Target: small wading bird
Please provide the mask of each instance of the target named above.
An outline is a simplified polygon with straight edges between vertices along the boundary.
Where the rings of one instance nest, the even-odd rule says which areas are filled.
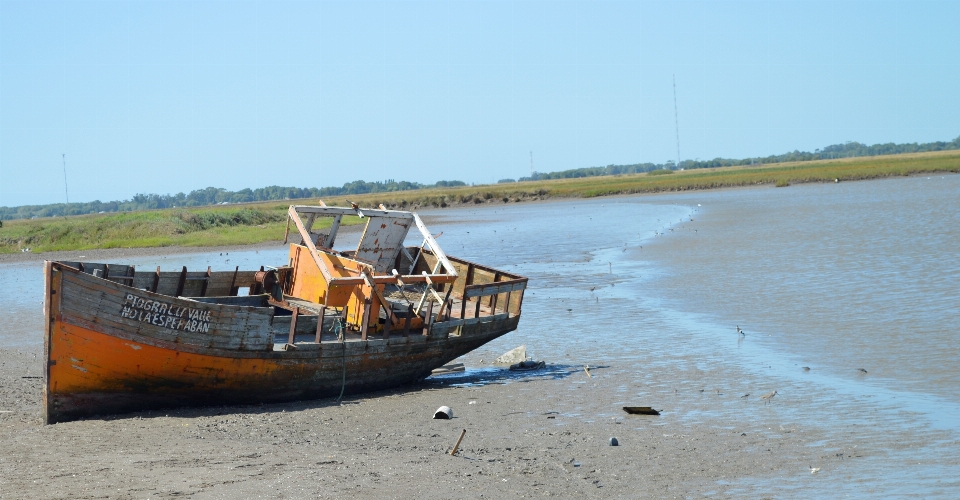
[[[812,467],[812,466],[808,468],[810,468],[811,474],[816,474],[820,471],[820,467]]]
[[[863,368],[858,368],[858,371],[863,374],[867,374],[869,372]]]
[[[777,395],[777,391],[775,389],[775,391],[765,394],[761,396],[761,399],[765,400],[766,403],[769,403],[771,399]]]
[[[745,336],[745,332],[738,326],[736,327],[738,334],[740,334],[741,336]]]

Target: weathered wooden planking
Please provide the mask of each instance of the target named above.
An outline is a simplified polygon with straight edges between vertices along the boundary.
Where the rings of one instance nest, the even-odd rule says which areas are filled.
[[[256,307],[271,307],[269,304],[270,294],[263,294],[244,296],[210,296],[209,293],[207,297],[183,297],[192,300],[213,304],[217,304],[237,306]]]
[[[449,362],[510,330],[487,331],[485,337],[429,338],[418,337],[348,342],[323,342],[318,348],[259,353],[258,358],[234,359],[194,355],[181,350],[173,351],[142,345],[115,343],[105,335],[68,326],[51,340],[55,353],[51,359],[60,360],[52,366],[54,373],[48,386],[70,387],[60,375],[82,376],[88,388],[70,392],[51,390],[45,406],[47,423],[66,421],[86,416],[182,406],[200,406],[289,401],[334,396],[344,389],[350,394],[388,388],[426,377],[431,369]],[[111,364],[103,364],[104,353],[110,351]],[[60,338],[63,334],[74,339],[61,345]],[[124,372],[136,378],[123,379]]]
[[[114,296],[100,293],[90,293],[84,296],[68,295],[63,296],[64,321],[88,327],[101,326],[104,331],[131,333],[164,341],[222,349],[255,350],[266,349],[269,343],[269,315],[265,310],[262,314],[267,318],[251,320],[247,312],[240,312],[234,316],[221,311],[207,315],[203,308],[186,305],[182,308],[172,301],[162,299],[149,304],[145,298],[143,308],[129,307],[124,303],[108,300]],[[159,303],[158,312],[145,313],[144,308],[151,306]],[[170,314],[165,314],[163,304],[171,307]],[[136,316],[123,318],[124,311]]]
[[[477,285],[469,285],[463,294],[464,298],[469,298],[492,295],[517,291],[524,290],[527,282],[524,278],[523,280],[513,280],[505,282],[500,282]]]
[[[72,268],[80,270],[87,274],[92,274],[97,271],[108,280],[140,289],[146,289],[152,291],[155,281],[158,285],[157,293],[170,295],[176,293],[181,278],[182,270],[168,270],[159,272],[159,281],[157,281],[157,270],[140,268],[133,276],[133,280],[129,279],[132,266],[121,264],[109,264],[89,262],[61,261],[60,263]],[[255,285],[255,271],[217,271],[211,272],[208,280],[206,270],[199,269],[187,270],[182,296],[199,295],[206,281],[206,291],[205,296],[230,295],[233,287],[251,287]]]
[[[217,349],[254,350],[266,350],[271,343],[269,331],[269,319],[249,320],[242,312],[238,318],[229,318],[222,315],[201,316],[210,320],[172,317],[183,311],[190,311],[174,306],[173,314],[154,313],[149,316],[140,309],[133,318],[125,318],[115,313],[123,306],[92,294],[86,297],[67,296],[63,298],[64,322],[97,329],[118,336],[136,335],[146,341],[150,339]],[[200,314],[201,310],[195,309],[189,314]]]
[[[357,215],[357,210],[340,207],[324,207],[296,205],[291,207],[296,213],[305,214],[318,214],[330,216],[343,215]],[[365,209],[360,209],[365,216],[370,217],[386,217],[413,218],[414,214],[402,211],[389,211],[363,208]]]
[[[123,286],[82,273],[76,273],[66,270],[63,277],[63,289],[60,293],[63,321],[84,326],[130,332],[168,342],[183,343],[221,349],[265,350],[272,347],[273,339],[270,327],[273,308],[238,307],[204,303],[175,298]]]
[[[298,315],[295,335],[315,334],[318,316],[313,315],[302,314]],[[275,316],[271,325],[271,332],[275,337],[281,335],[286,336],[289,332],[293,315],[287,315],[285,316]],[[328,321],[324,323],[326,327],[332,328],[333,323]]]
[[[375,270],[380,273],[388,273],[393,268],[403,242],[410,228],[411,222],[409,217],[371,217],[366,226],[357,248],[356,258],[362,260],[373,262]]]

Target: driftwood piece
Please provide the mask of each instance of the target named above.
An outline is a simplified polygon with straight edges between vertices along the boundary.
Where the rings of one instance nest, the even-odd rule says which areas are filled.
[[[637,406],[624,406],[623,410],[629,414],[654,415],[660,415],[659,411],[652,408],[653,407]]]
[[[463,429],[455,445],[452,450],[451,449],[450,455],[455,455],[465,435],[467,429]]]

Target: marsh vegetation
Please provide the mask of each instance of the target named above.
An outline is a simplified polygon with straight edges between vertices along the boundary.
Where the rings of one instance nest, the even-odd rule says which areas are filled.
[[[928,173],[960,172],[960,151],[940,151],[935,152],[833,160],[808,161],[770,165],[710,168],[676,171],[668,170],[637,174],[529,181],[472,186],[461,186],[353,195],[348,198],[362,207],[375,207],[381,204],[392,209],[416,210],[497,203],[501,204],[543,200],[553,198],[589,197],[768,185],[782,187],[809,182],[839,182]],[[0,253],[14,253],[29,248],[34,252],[104,248],[241,245],[280,240],[284,234],[286,211],[290,204],[315,204],[316,198],[192,208],[184,208],[6,221],[0,230]],[[346,196],[324,197],[328,205],[346,205]]]

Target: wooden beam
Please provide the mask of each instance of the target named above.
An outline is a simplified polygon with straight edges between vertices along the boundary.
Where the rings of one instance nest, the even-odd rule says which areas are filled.
[[[413,312],[413,308],[412,304],[407,304],[407,312],[404,324],[403,333],[403,337],[409,337],[410,324],[411,324]]]
[[[428,286],[428,291],[431,292],[434,297],[438,302],[442,302],[442,299],[433,287],[434,283],[430,276],[424,272],[423,274],[426,279]]]
[[[433,323],[433,315],[432,317],[433,304],[431,301],[428,305],[424,330],[423,331],[423,335],[425,336],[429,335],[430,329]]]
[[[463,297],[479,297],[522,290],[526,288],[527,278],[504,281],[503,282],[464,286]]]
[[[405,284],[416,283],[422,283],[445,284],[455,281],[458,277],[444,274],[423,274],[419,275],[400,275]],[[329,283],[331,286],[336,285],[341,286],[363,284],[364,280],[360,277],[339,277],[331,279]],[[381,275],[372,277],[373,281],[379,284],[396,284],[396,278],[392,275]]]
[[[299,312],[299,307],[293,307],[292,315],[289,333],[288,340],[288,344],[295,344],[295,332],[298,320]]]
[[[206,277],[202,285],[200,295],[201,297],[205,297],[208,285],[212,274],[212,270],[209,265],[206,272]]]
[[[390,324],[394,324],[396,320],[391,307],[377,287],[371,278],[367,273],[363,273],[362,275],[365,280],[367,285],[371,287],[373,294],[377,297],[378,301],[387,314],[387,322]],[[389,332],[389,327],[387,329]]]
[[[239,266],[236,266],[235,271],[232,278],[231,283],[229,294],[232,296],[236,296],[237,290],[235,290],[236,286],[236,280],[239,268]],[[159,266],[158,268],[158,274],[159,272]]]
[[[292,219],[301,235],[303,241],[303,245],[309,249],[312,256],[323,276],[329,287],[332,277],[327,269],[325,264],[318,254],[317,248],[312,240],[309,233],[305,228],[298,214],[295,210],[296,206],[291,206],[288,211],[288,216],[291,221]]]
[[[481,309],[482,299],[478,296],[477,301],[475,308],[475,311],[474,318],[479,318]]]
[[[367,340],[367,334],[369,327],[369,321],[371,310],[371,299],[368,297],[364,297],[364,303],[362,312],[361,323],[361,340]]]
[[[333,248],[338,231],[341,223],[342,215],[336,215],[333,220],[331,225],[329,234],[325,242],[324,246],[331,249]]]
[[[315,221],[317,215],[316,213],[312,213],[308,215],[307,221],[305,225],[305,228],[308,234],[309,234]]]
[[[422,221],[417,214],[413,213],[412,215],[415,223],[429,245],[431,250],[437,257],[439,262],[442,262],[444,268],[447,272],[444,274],[449,274],[455,276],[457,275],[456,270],[449,260],[444,252],[426,226]]]
[[[454,286],[450,285],[447,290],[443,300],[440,305],[440,309],[437,314],[438,319],[444,312],[444,308],[448,309],[448,311],[452,309],[452,303],[448,304],[452,291],[453,287]],[[450,312],[448,312],[449,317]]]
[[[182,296],[183,291],[186,280],[187,269],[186,266],[182,266],[182,271],[179,278],[177,289],[175,296],[178,297]]]
[[[315,343],[321,343],[323,324],[325,316],[326,302],[320,309],[318,316],[318,321],[315,338]]]
[[[309,214],[312,213],[326,215],[357,215],[357,210],[345,207],[326,207],[312,206],[294,205],[289,208],[299,213]],[[367,209],[361,209],[364,216],[369,217],[387,217],[407,219],[415,218],[415,214],[410,212],[394,210],[385,210]]]

